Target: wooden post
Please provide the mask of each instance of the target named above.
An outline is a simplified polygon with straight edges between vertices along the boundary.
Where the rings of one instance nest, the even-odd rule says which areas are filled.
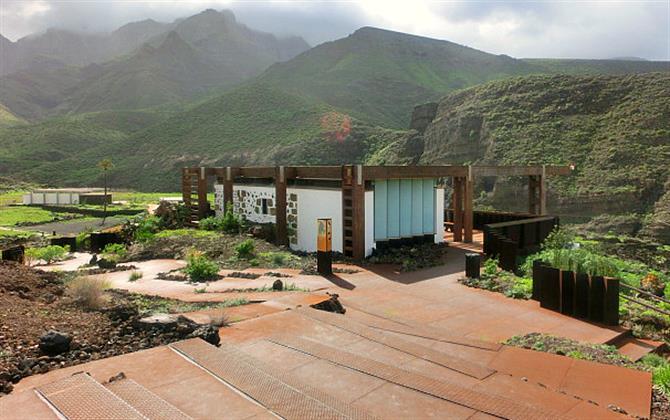
[[[546,165],[542,165],[542,175],[539,176],[538,184],[539,186],[539,215],[547,215],[547,198],[546,175]]]
[[[365,259],[365,183],[363,175],[363,165],[356,165],[354,168],[354,175],[352,191],[352,231],[353,258],[360,260]]]
[[[186,206],[190,209],[191,203],[191,183],[190,174],[187,168],[182,168],[182,200]]]
[[[233,183],[234,181],[232,175],[232,168],[227,166],[224,182],[223,196],[224,200],[224,215],[227,208],[229,202],[231,206],[234,202],[233,195]]]
[[[198,181],[197,185],[198,189],[198,218],[202,219],[206,217],[209,209],[207,198],[207,180],[205,168],[201,166],[198,176]]]
[[[535,175],[528,175],[528,212],[531,214],[538,214],[539,210],[537,192],[538,194],[538,182]]]
[[[464,242],[469,243],[473,241],[473,188],[474,184],[472,166],[468,166],[468,174],[465,180],[464,205],[463,226],[464,224]]]
[[[454,242],[462,242],[463,238],[463,178],[459,177],[453,177],[453,189],[452,200],[454,216],[453,238]]]
[[[274,179],[275,183],[276,222],[276,240],[278,245],[288,245],[287,215],[286,214],[287,201],[286,178],[285,169],[282,165],[276,168],[276,171]]]

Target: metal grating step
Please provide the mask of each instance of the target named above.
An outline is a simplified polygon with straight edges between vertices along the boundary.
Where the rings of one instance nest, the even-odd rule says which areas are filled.
[[[177,420],[187,420],[192,418],[180,410],[131,379],[120,379],[103,385],[109,390],[118,397],[125,401],[140,413],[150,419]]]
[[[392,366],[339,349],[301,338],[285,336],[269,338],[268,341],[293,349],[350,369],[355,370],[422,393],[483,412],[498,417],[510,419],[558,419],[562,418],[561,414],[552,411],[524,404],[493,394],[475,390],[451,383],[442,382],[411,371]]]
[[[223,345],[218,349],[198,339],[170,344],[171,348],[180,353],[210,373],[254,400],[267,409],[286,419],[365,419],[372,418],[365,411],[357,409],[297,380],[288,373],[279,371],[244,353],[230,345]]]
[[[331,313],[309,308],[311,309],[297,309],[296,312],[310,318],[336,327],[394,349],[431,362],[461,373],[482,380],[496,372],[496,371],[482,365],[474,363],[459,357],[434,350],[425,346],[418,344],[393,336],[384,333],[347,318],[343,315]]]
[[[347,301],[344,305],[371,317],[364,319],[357,319],[357,321],[373,328],[414,336],[455,344],[487,350],[497,351],[503,346],[498,343],[493,343],[451,334],[447,331],[437,328],[429,327],[404,320],[400,321],[387,317],[376,311],[362,308]]]
[[[82,372],[52,383],[36,388],[36,392],[42,397],[58,412],[67,419],[75,420],[102,419],[108,420],[147,419],[145,416],[110,391],[87,374]]]

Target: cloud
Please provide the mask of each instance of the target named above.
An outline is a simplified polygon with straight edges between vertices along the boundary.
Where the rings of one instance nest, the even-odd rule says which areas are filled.
[[[231,8],[240,21],[251,27],[281,35],[300,35],[313,45],[346,36],[361,26],[374,26],[452,41],[490,52],[521,57],[607,58],[621,56],[638,56],[651,59],[670,59],[670,0],[557,0],[553,1],[531,0],[498,1],[488,0],[407,1],[385,0],[347,1],[253,1],[195,0],[170,1],[164,0],[101,0],[1,0],[0,5],[0,33],[14,40],[31,33],[43,31],[50,27],[93,32],[110,31],[126,23],[150,18],[166,22],[197,13],[207,8]]]

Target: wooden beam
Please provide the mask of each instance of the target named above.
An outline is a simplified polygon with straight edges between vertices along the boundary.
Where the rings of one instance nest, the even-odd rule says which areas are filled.
[[[287,189],[285,169],[283,166],[275,167],[275,173],[274,177],[275,189],[276,227],[276,240],[278,245],[288,245],[288,240],[287,217],[286,211],[287,203]]]
[[[341,180],[342,176],[342,166],[297,166],[298,167],[293,167],[294,171],[294,176],[289,178],[321,179],[330,179]]]
[[[490,177],[497,176],[519,176],[542,175],[543,173],[546,175],[568,175],[572,172],[573,166],[543,166],[537,165],[535,166],[472,166],[473,176],[478,177],[486,176]]]
[[[463,187],[464,178],[460,177],[453,177],[453,186],[452,203],[454,211],[454,225],[453,229],[454,242],[462,242],[463,238],[463,195],[464,185]]]
[[[236,168],[228,167],[224,169],[224,179],[223,188],[224,210],[224,214],[228,206],[234,203],[233,191],[234,177],[234,173]]]
[[[276,171],[276,167],[241,167],[237,176],[243,177],[256,178],[274,178]]]
[[[202,167],[197,175],[198,179],[197,185],[198,201],[198,218],[202,219],[206,217],[209,210],[209,204],[207,200],[207,177],[206,172],[204,167]]]
[[[464,182],[464,213],[463,217],[464,237],[464,242],[469,243],[473,242],[473,201],[474,177],[471,165],[468,169],[468,174]]]
[[[353,250],[353,258],[359,260],[365,259],[365,180],[363,166],[357,164],[354,168],[352,187],[352,222],[353,236],[352,240]]]
[[[467,167],[461,166],[369,166],[365,168],[364,180],[385,179],[410,178],[437,178],[453,176],[465,176],[467,173]]]

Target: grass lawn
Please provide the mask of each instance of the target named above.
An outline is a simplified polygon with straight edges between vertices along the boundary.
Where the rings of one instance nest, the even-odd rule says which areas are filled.
[[[34,233],[36,232],[30,232],[19,230],[0,228],[0,239],[5,238],[28,238],[38,234]]]
[[[21,223],[29,223],[33,224],[46,223],[53,221],[60,216],[64,216],[64,213],[55,213],[36,207],[9,207],[0,207],[0,226],[15,226]]]
[[[14,190],[12,191],[8,191],[0,193],[0,207],[12,204],[22,203],[22,198],[23,194],[27,193],[29,191],[21,190]]]

